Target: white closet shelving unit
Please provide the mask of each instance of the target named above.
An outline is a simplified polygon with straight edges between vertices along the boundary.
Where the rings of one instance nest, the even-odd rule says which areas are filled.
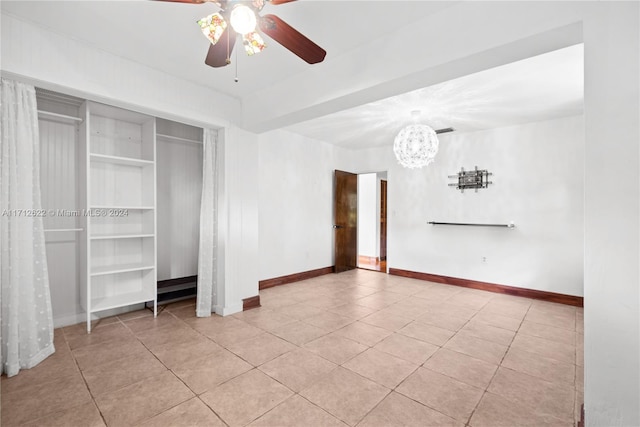
[[[154,317],[157,313],[157,270],[156,169],[155,118],[127,110],[87,101],[81,108],[82,122],[80,126],[80,176],[86,177],[82,203],[85,221],[83,245],[80,252],[83,256],[81,276],[87,282],[82,297],[87,315],[87,331],[91,332],[91,320],[94,313],[140,303],[153,302]]]

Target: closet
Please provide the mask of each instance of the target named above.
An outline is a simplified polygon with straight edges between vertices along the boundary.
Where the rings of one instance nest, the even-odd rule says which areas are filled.
[[[47,214],[44,221],[54,321],[57,327],[86,320],[89,332],[92,319],[142,307],[144,303],[156,313],[158,302],[194,295],[197,275],[199,215],[202,179],[202,129],[192,126],[37,88],[41,150],[41,165],[42,205]]]

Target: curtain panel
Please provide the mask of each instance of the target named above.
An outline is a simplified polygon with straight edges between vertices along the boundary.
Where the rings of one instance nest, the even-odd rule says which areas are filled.
[[[196,314],[199,317],[207,317],[211,315],[217,302],[216,294],[217,272],[217,228],[218,224],[217,197],[218,190],[217,185],[218,158],[217,151],[217,131],[205,128],[203,134],[203,179],[201,205],[200,220],[199,250],[198,269],[197,294]]]
[[[0,177],[0,342],[2,369],[8,376],[16,375],[20,369],[28,369],[36,365],[54,352],[52,314],[41,206],[40,183],[40,151],[35,87],[3,78],[1,82]]]

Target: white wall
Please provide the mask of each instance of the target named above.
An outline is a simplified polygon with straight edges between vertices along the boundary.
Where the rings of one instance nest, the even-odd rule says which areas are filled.
[[[464,134],[441,136],[440,151],[433,165],[418,171],[395,167],[393,177],[389,184],[389,224],[391,267],[519,287],[576,295],[583,295],[583,263],[584,123],[582,117],[575,117]],[[446,176],[455,174],[463,167],[468,170],[476,167],[489,170],[492,183],[487,189],[461,192],[447,185],[456,181]],[[515,229],[444,226],[427,225],[427,221],[473,223],[515,223]]]
[[[260,244],[260,280],[326,267],[333,265],[333,206],[333,169],[342,167],[335,160],[336,148],[329,144],[285,131],[279,130],[260,135],[259,186],[260,213],[259,218]]]
[[[358,255],[361,256],[375,257],[379,256],[379,195],[377,173],[371,173],[367,174],[358,174],[358,193],[358,225]]]
[[[258,295],[259,259],[258,187],[259,177],[259,139],[257,135],[230,125],[218,134],[218,155],[220,165],[218,187],[218,209],[219,213],[218,240],[218,285],[215,291],[215,313],[226,315],[242,311],[242,299]]]

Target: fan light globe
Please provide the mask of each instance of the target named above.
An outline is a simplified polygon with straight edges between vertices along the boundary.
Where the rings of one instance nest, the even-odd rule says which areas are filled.
[[[434,158],[438,151],[439,143],[436,133],[431,127],[421,124],[412,124],[404,128],[399,132],[394,141],[394,152],[397,159],[402,166],[409,168],[420,168],[433,162]]]
[[[244,5],[240,4],[234,7],[231,13],[230,17],[230,21],[231,25],[236,32],[244,35],[245,34],[250,33],[254,31],[256,27],[257,21],[255,13],[248,7]]]

